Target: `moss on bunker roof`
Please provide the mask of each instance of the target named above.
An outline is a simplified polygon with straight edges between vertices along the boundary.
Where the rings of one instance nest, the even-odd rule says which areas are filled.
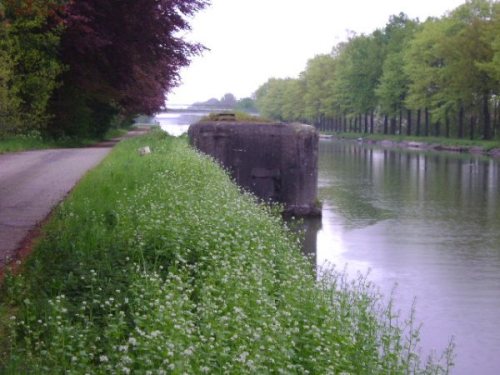
[[[223,122],[225,121],[233,123],[235,122],[250,123],[275,123],[274,121],[254,115],[242,112],[215,112],[201,118],[200,122],[212,121]]]

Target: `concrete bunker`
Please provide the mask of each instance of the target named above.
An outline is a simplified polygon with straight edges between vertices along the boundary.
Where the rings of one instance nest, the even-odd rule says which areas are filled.
[[[284,205],[286,215],[303,216],[319,216],[321,212],[317,203],[318,152],[318,134],[314,127],[302,124],[267,123],[263,122],[239,122],[230,117],[221,121],[203,120],[190,126],[188,133],[191,144],[202,152],[212,156],[225,167],[240,186],[252,192],[259,198],[265,201],[279,202]]]

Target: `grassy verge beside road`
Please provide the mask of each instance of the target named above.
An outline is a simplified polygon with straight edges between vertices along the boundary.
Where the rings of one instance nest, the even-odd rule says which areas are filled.
[[[114,148],[110,156],[84,179],[54,214],[34,252],[19,276],[7,276],[2,289],[0,305],[0,372],[4,374],[185,374],[221,373],[228,374],[369,374],[446,373],[449,362],[421,361],[415,347],[418,342],[418,330],[414,328],[413,319],[399,319],[390,306],[385,304],[364,277],[350,283],[340,274],[330,273],[317,283],[310,262],[301,255],[298,241],[272,209],[257,205],[252,197],[241,192],[212,160],[191,150],[184,139],[171,138],[158,130],[145,136],[124,141]],[[140,157],[137,148],[150,145],[152,154]]]
[[[0,137],[0,154],[10,152],[16,152],[30,150],[34,150],[54,148],[67,148],[87,146],[95,143],[98,140],[89,140],[91,139],[84,140],[68,138],[59,140],[45,139],[37,132],[30,132],[32,133],[21,135],[11,135]],[[126,134],[127,130],[121,129],[112,129],[107,132],[103,139],[107,140],[121,136]]]

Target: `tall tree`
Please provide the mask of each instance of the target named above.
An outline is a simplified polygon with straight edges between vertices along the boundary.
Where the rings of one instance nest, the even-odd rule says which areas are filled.
[[[207,0],[139,0],[132,2],[113,0],[68,1],[63,14],[65,30],[61,38],[61,59],[68,68],[63,77],[63,84],[60,91],[54,96],[53,107],[56,117],[53,123],[53,129],[57,131],[63,124],[69,130],[73,120],[86,114],[94,121],[109,122],[109,117],[118,112],[127,115],[140,113],[151,114],[163,107],[166,93],[179,82],[179,68],[187,65],[191,56],[198,53],[203,49],[200,45],[187,42],[178,36],[180,31],[190,29],[186,18],[207,5]],[[91,130],[97,134],[105,130],[98,126]]]
[[[383,62],[385,57],[385,47],[382,33],[378,30],[368,36],[362,35],[353,37],[343,46],[338,55],[338,62],[334,87],[336,94],[336,101],[343,112],[358,115],[373,111],[376,107],[377,103],[375,92],[375,88],[378,86],[382,71]]]
[[[442,77],[443,61],[440,41],[444,38],[445,32],[445,26],[443,21],[431,18],[426,21],[410,42],[408,47],[404,52],[404,68],[405,74],[409,77],[410,83],[406,100],[406,106],[419,111],[425,108],[431,108],[437,92],[443,87]]]
[[[26,0],[4,0],[0,14],[0,94],[2,101],[0,105],[0,114],[8,125],[11,131],[43,130],[52,115],[48,111],[48,104],[51,97],[58,84],[58,78],[63,70],[63,66],[59,60],[58,53],[59,40],[62,28],[55,14],[59,7],[58,1]]]
[[[489,102],[495,86],[495,79],[479,67],[483,64],[492,61],[493,56],[492,43],[487,32],[488,26],[494,16],[493,4],[487,0],[471,0],[454,10],[449,17],[449,21],[454,32],[450,36],[447,41],[445,53],[446,63],[445,67],[447,90],[443,90],[446,96],[443,101],[457,93],[460,95],[460,99],[468,105],[478,116],[482,131],[483,138],[490,139],[492,135],[489,108]]]
[[[452,108],[456,113],[463,113],[463,109],[468,112],[470,116],[481,114],[481,120],[483,127],[483,138],[491,138],[489,122],[488,102],[491,96],[493,80],[481,67],[485,63],[492,61],[493,54],[491,42],[484,39],[485,31],[492,18],[493,8],[492,3],[486,0],[472,0],[457,8],[447,16],[440,19],[431,19],[424,24],[422,30],[415,35],[406,53],[405,68],[411,80],[409,97],[407,101],[408,105],[414,108],[428,108],[432,110],[432,116],[436,121],[445,122]]]
[[[387,55],[384,61],[382,73],[379,84],[376,89],[376,93],[381,111],[391,116],[401,113],[404,108],[404,102],[408,94],[410,79],[404,69],[404,53],[416,30],[418,22],[409,19],[407,15],[402,13],[396,16],[391,16],[384,30],[384,34],[387,45]]]
[[[304,113],[306,118],[311,119],[315,119],[325,115],[331,115],[333,110],[333,81],[335,77],[336,61],[331,55],[318,55],[308,61],[305,71],[301,73],[300,78],[303,80],[305,88],[304,101]]]

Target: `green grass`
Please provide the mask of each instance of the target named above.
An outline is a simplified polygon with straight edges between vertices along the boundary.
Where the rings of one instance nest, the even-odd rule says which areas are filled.
[[[54,214],[41,241],[20,276],[6,278],[1,295],[0,332],[4,332],[0,350],[0,374],[372,374],[447,374],[451,353],[449,347],[442,362],[421,361],[416,349],[418,334],[412,315],[407,319],[397,316],[390,303],[385,305],[373,286],[363,277],[349,282],[343,274],[328,272],[317,281],[309,260],[301,256],[298,238],[287,229],[273,208],[257,205],[253,197],[241,192],[212,160],[190,149],[185,139],[175,139],[155,130],[146,136],[121,142],[98,168],[90,172]],[[153,153],[140,158],[136,149],[148,145]]]
[[[21,135],[13,135],[5,136],[0,138],[0,153],[15,152],[28,150],[43,149],[57,147],[57,143],[51,140],[49,141],[45,140],[37,133],[31,133],[33,134]]]
[[[420,142],[430,144],[437,144],[445,146],[468,147],[481,147],[487,151],[496,148],[500,148],[500,140],[492,140],[488,141],[482,140],[476,140],[452,138],[440,137],[423,137],[400,135],[369,134],[355,133],[335,133],[335,136],[348,139],[356,139],[360,138],[378,141],[386,140],[398,142]]]
[[[6,135],[0,138],[0,154],[4,153],[54,148],[69,148],[87,146],[95,143],[100,140],[92,139],[81,139],[65,138],[58,140],[43,138],[37,131],[22,135]],[[110,129],[102,139],[106,140],[118,137],[123,135],[128,131],[123,129]]]

